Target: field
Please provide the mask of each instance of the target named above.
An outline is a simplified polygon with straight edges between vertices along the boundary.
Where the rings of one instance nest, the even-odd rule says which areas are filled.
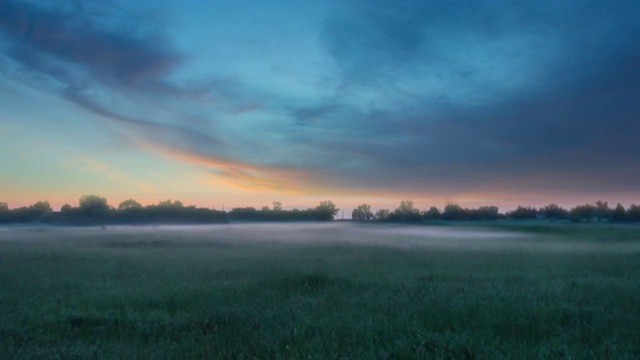
[[[348,223],[310,224],[244,224],[205,226],[114,227],[100,228],[22,227],[0,228],[0,359],[168,358],[173,359],[207,358],[216,359],[232,358],[493,359],[640,359],[640,225],[511,223],[414,226],[361,225]]]

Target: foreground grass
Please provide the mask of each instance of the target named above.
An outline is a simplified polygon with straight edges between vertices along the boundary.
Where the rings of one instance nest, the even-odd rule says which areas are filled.
[[[602,251],[553,251],[543,248],[453,248],[433,246],[403,248],[348,244],[341,241],[302,242],[277,242],[278,232],[261,236],[275,241],[242,241],[244,236],[201,232],[49,231],[12,230],[0,233],[0,359],[43,358],[347,358],[510,359],[549,358],[636,359],[640,357],[640,252],[635,250],[608,252],[605,247],[623,232],[630,243],[640,239],[640,228],[625,227],[589,240],[603,245]],[[585,227],[562,228],[543,240],[555,242],[574,242]],[[317,231],[312,236],[344,238],[343,230]],[[542,240],[540,231],[534,231],[533,243]]]

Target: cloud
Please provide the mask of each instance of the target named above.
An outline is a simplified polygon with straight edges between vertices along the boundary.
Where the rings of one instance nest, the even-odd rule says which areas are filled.
[[[46,72],[51,71],[46,61],[49,57],[80,66],[102,82],[113,82],[129,86],[155,82],[179,63],[181,57],[160,45],[166,42],[159,33],[154,31],[138,35],[136,29],[120,26],[105,28],[103,19],[81,9],[70,10],[57,7],[50,8],[40,7],[30,2],[3,0],[0,4],[0,26],[5,37],[9,38],[10,54],[18,61],[38,70]]]
[[[486,3],[351,1],[347,12],[340,12],[326,23],[322,40],[329,54],[339,66],[342,80],[334,96],[319,109],[342,108],[340,113],[312,112],[315,126],[340,126],[345,135],[330,139],[304,138],[318,148],[339,148],[347,159],[359,159],[350,169],[329,162],[326,169],[345,183],[360,186],[388,187],[399,186],[416,190],[457,192],[472,188],[490,189],[501,183],[518,190],[544,188],[546,179],[554,179],[556,188],[570,189],[579,181],[582,192],[605,187],[633,189],[634,166],[640,159],[640,150],[632,139],[640,129],[640,107],[634,96],[640,92],[640,74],[636,64],[640,61],[640,10],[638,4],[627,2],[538,3],[532,2]],[[294,112],[291,117],[299,118],[299,112]]]
[[[633,189],[640,155],[635,137],[640,131],[640,107],[636,98],[640,88],[640,3],[628,1],[537,2],[521,1],[501,2],[353,0],[321,5],[328,17],[317,27],[300,28],[301,42],[317,41],[318,49],[305,47],[305,63],[313,64],[301,78],[288,74],[256,47],[260,34],[224,29],[214,34],[218,42],[233,42],[231,54],[243,59],[241,66],[228,59],[210,64],[190,74],[190,58],[174,49],[169,29],[115,7],[93,3],[74,7],[72,2],[38,3],[0,0],[0,71],[23,77],[104,119],[133,144],[202,167],[208,173],[242,189],[354,192],[364,189],[382,194],[416,192],[485,194],[489,191],[536,191],[550,186],[587,192],[605,188]],[[194,20],[192,36],[203,37],[206,24]],[[279,53],[280,58],[297,59],[300,53]],[[210,48],[193,51],[217,54],[215,41]],[[289,94],[290,89],[304,89],[304,93]],[[263,15],[264,25],[276,21]],[[293,87],[289,80],[306,82]],[[287,33],[277,40],[287,44]],[[280,69],[272,74],[259,69]],[[317,49],[319,58],[310,56]]]
[[[190,149],[182,149],[175,147],[170,147],[163,143],[146,142],[142,145],[150,151],[162,154],[169,157],[203,167],[218,178],[224,179],[226,185],[243,190],[262,191],[275,191],[283,193],[304,193],[315,187],[321,187],[319,179],[314,179],[313,171],[286,167],[256,165],[231,158],[227,158],[209,153],[199,153]]]
[[[117,122],[128,127],[130,129],[134,129],[138,137],[151,141],[172,144],[175,146],[182,146],[187,147],[195,145],[204,144],[211,148],[218,149],[225,147],[226,145],[223,141],[211,135],[186,127],[169,124],[165,124],[148,120],[126,116],[105,108],[96,103],[79,93],[74,91],[66,91],[65,98],[87,110],[111,121]]]

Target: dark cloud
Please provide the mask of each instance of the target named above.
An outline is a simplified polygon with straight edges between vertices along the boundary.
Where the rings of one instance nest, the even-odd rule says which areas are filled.
[[[86,13],[80,8],[73,9],[40,7],[29,2],[20,1],[2,0],[0,4],[0,28],[10,44],[11,54],[16,60],[24,63],[37,70],[46,72],[49,70],[45,58],[47,56],[82,67],[104,83],[114,81],[123,85],[129,85],[153,82],[173,68],[181,60],[178,55],[163,47],[164,39],[157,33],[147,34],[139,37],[128,28],[108,29],[90,13]]]
[[[454,87],[470,87],[470,96],[479,96],[484,87],[488,94],[479,101],[435,101],[418,86],[410,90],[415,95],[407,105],[388,106],[381,113],[374,103],[367,114],[357,109],[343,116],[343,121],[356,123],[366,130],[357,130],[350,126],[348,139],[319,140],[323,147],[336,147],[364,160],[350,171],[338,166],[337,173],[348,174],[346,182],[374,186],[396,183],[418,190],[489,188],[508,179],[518,179],[529,188],[544,187],[543,179],[556,179],[558,188],[571,188],[579,181],[585,191],[604,187],[636,189],[635,180],[640,172],[634,164],[640,163],[640,149],[635,138],[640,132],[640,69],[640,4],[629,1],[599,2],[418,2],[351,2],[350,13],[338,15],[327,22],[323,42],[342,72],[343,82],[336,92],[345,93],[347,88],[387,90],[409,72],[423,77],[425,86],[435,79],[449,78]],[[500,77],[521,74],[507,71],[516,59],[527,65],[520,70],[538,74],[521,87],[510,89],[509,79]],[[469,58],[447,63],[452,53],[467,45],[467,39],[474,39],[476,51],[468,54]],[[478,73],[473,71],[478,55],[485,56],[479,70],[505,73],[478,84]],[[444,97],[460,89],[440,87]],[[489,96],[496,85],[508,89]],[[476,53],[484,45],[495,53]],[[407,99],[407,95],[396,92],[390,96]],[[505,84],[489,82],[497,79]]]

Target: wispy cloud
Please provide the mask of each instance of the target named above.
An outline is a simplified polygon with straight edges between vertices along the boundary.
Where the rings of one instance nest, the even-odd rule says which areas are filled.
[[[318,186],[314,180],[313,171],[282,167],[257,165],[215,155],[200,153],[169,147],[164,143],[145,142],[141,145],[148,150],[203,167],[209,172],[227,180],[227,185],[241,189],[261,191],[262,190],[277,191],[285,193],[302,193],[309,187]]]

